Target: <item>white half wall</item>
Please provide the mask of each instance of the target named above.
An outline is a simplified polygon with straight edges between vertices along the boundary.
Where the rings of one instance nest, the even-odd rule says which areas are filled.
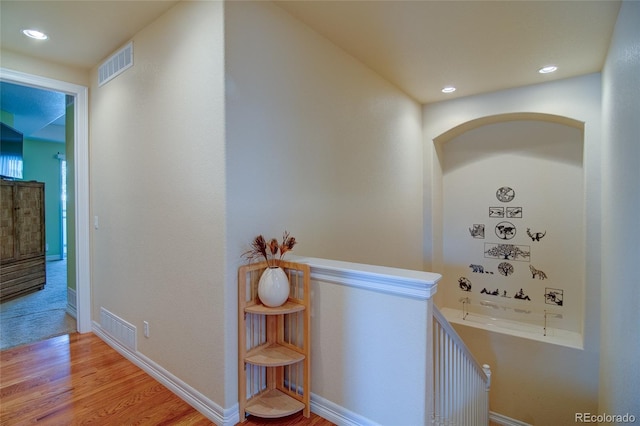
[[[433,345],[430,332],[432,324],[432,298],[441,275],[428,272],[398,269],[313,258],[295,257],[293,261],[309,264],[311,271],[312,304],[311,335],[312,359],[311,385],[316,410],[328,419],[340,424],[385,425],[425,425],[431,422],[431,404],[433,400],[432,361]],[[332,410],[351,422],[345,423],[331,415]]]

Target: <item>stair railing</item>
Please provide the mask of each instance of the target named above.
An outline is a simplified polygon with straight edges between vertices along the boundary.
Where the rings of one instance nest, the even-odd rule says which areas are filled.
[[[455,330],[438,309],[434,305],[433,326],[434,392],[434,410],[432,418],[433,425],[442,426],[487,426],[489,422],[489,393],[491,373],[489,365],[480,365],[475,359]]]

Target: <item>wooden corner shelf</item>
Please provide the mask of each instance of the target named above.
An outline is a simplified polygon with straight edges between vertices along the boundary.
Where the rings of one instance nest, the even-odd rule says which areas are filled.
[[[276,389],[270,389],[258,395],[250,400],[246,405],[245,409],[249,414],[264,418],[275,418],[287,416],[299,412],[305,408],[305,404]]]
[[[255,365],[262,366],[270,366],[275,367],[293,364],[304,360],[305,356],[304,354],[281,345],[272,343],[268,343],[249,350],[244,358],[245,362]]]
[[[305,417],[310,417],[310,273],[309,265],[281,261],[279,265],[286,272],[290,285],[289,299],[280,307],[267,307],[260,302],[257,289],[260,276],[267,267],[266,262],[241,266],[238,272],[238,370],[239,416],[240,422],[245,421],[247,414],[265,418],[274,418],[286,416],[302,411]]]
[[[249,305],[245,307],[245,312],[249,313],[265,315],[276,315],[287,314],[296,312],[304,310],[305,306],[288,300],[282,306],[276,307],[268,307],[262,304],[255,304]]]

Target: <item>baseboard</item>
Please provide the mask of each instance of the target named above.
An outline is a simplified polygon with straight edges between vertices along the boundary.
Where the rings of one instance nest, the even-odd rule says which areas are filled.
[[[311,411],[316,414],[326,419],[339,426],[378,426],[380,425],[358,414],[352,412],[324,398],[312,393],[311,396]]]
[[[491,422],[503,426],[532,426],[527,423],[493,412],[491,412],[489,417]]]
[[[130,361],[139,367],[190,405],[210,420],[218,425],[225,426],[232,426],[238,423],[239,419],[238,406],[237,404],[228,409],[223,408],[151,360],[140,353],[132,351],[120,343],[103,330],[99,323],[94,321],[92,331],[110,346]]]
[[[224,409],[178,378],[160,366],[137,351],[133,351],[125,346],[115,339],[101,327],[99,323],[94,321],[92,331],[110,346],[126,358],[143,370],[213,422],[222,426],[233,426],[239,422],[239,408],[237,403],[230,408]],[[311,411],[339,426],[379,426],[379,424],[346,409],[324,398],[312,393],[311,398]],[[526,425],[523,423],[513,423],[513,425]]]

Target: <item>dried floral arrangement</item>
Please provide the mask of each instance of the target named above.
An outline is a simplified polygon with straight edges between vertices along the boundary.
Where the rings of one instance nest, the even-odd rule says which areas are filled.
[[[297,243],[295,237],[291,236],[288,231],[284,231],[281,243],[279,243],[277,239],[273,238],[267,242],[262,235],[258,235],[251,243],[251,249],[241,255],[250,262],[254,261],[256,259],[264,259],[267,263],[268,267],[272,268],[278,266],[278,261],[283,259],[284,255],[288,252],[292,250]]]

